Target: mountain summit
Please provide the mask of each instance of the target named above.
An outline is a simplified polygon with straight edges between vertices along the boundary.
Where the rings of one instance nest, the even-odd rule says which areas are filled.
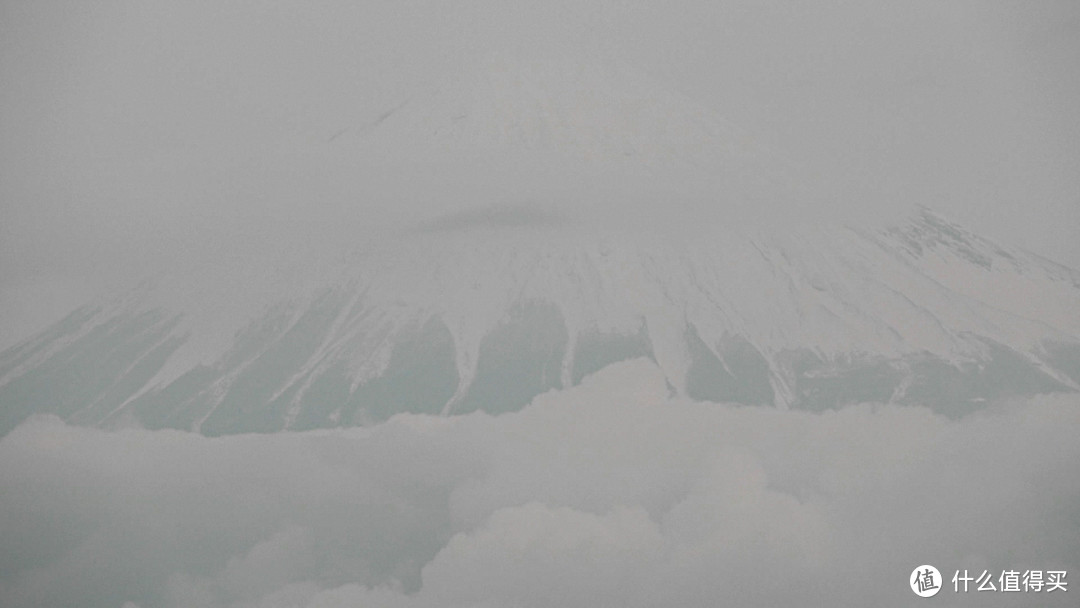
[[[502,52],[489,53],[469,68],[448,76],[432,93],[413,99],[381,116],[366,132],[385,149],[405,148],[410,156],[425,152],[469,153],[513,150],[538,155],[562,155],[577,162],[610,163],[632,160],[648,163],[685,163],[716,170],[725,159],[750,158],[758,154],[751,140],[710,110],[665,87],[621,61],[602,55],[599,50],[580,54],[563,53],[537,58]]]
[[[371,172],[398,177],[393,184],[415,197],[459,201],[526,199],[579,208],[598,209],[609,215],[661,201],[669,205],[720,203],[734,213],[795,201],[795,189],[788,179],[785,162],[715,111],[678,92],[606,50],[596,35],[585,29],[577,35],[560,37],[561,43],[528,46],[505,44],[473,53],[431,87],[383,111],[367,124],[353,125],[330,143]]]

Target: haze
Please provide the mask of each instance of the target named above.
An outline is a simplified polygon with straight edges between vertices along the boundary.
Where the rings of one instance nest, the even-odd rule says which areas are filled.
[[[725,118],[778,160],[798,194],[784,204],[822,218],[892,214],[916,204],[927,204],[980,233],[1080,267],[1080,119],[1075,108],[1080,106],[1080,11],[1071,1],[1030,4],[972,2],[840,3],[824,8],[776,2],[661,2],[545,3],[542,7],[474,0],[466,2],[265,3],[45,2],[0,4],[0,272],[0,346],[24,337],[92,296],[109,293],[146,274],[223,257],[263,264],[314,249],[350,247],[381,227],[427,221],[470,205],[506,202],[403,195],[351,152],[349,138],[458,68],[494,50],[507,49],[542,55],[587,35],[611,53]],[[668,214],[674,223],[696,224],[696,214],[681,208]],[[660,201],[627,201],[627,217]]]
[[[716,606],[908,606],[912,567],[933,563],[943,573],[939,606],[1013,606],[1020,594],[953,591],[952,573],[1063,572],[1080,569],[1080,270],[1080,254],[1080,5],[1069,1],[749,2],[382,0],[363,2],[0,2],[0,605],[127,608]],[[1073,593],[1033,590],[1022,599],[1048,606],[1077,605]],[[862,229],[904,219],[896,230]]]

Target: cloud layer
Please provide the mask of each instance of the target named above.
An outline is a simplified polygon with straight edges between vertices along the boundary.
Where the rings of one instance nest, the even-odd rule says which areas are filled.
[[[905,578],[918,564],[935,564],[949,580],[955,570],[1076,569],[1080,566],[1080,479],[1074,468],[1080,457],[1080,399],[1072,395],[1006,404],[954,422],[921,408],[867,404],[819,414],[690,402],[670,397],[661,373],[647,360],[615,365],[568,391],[547,393],[519,413],[441,418],[405,415],[368,429],[209,438],[183,432],[130,429],[112,432],[70,427],[52,418],[33,419],[0,441],[0,599],[4,606],[217,607],[714,606],[718,605],[901,606],[913,600]],[[949,582],[938,603],[989,606],[1034,599],[983,593],[954,594]],[[1073,592],[1039,596],[1044,605],[1066,605]]]

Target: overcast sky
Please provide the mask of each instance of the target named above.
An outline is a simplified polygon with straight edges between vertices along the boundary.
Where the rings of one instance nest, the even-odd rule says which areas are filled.
[[[209,255],[260,257],[312,242],[362,240],[372,227],[406,218],[428,220],[438,207],[422,200],[394,201],[365,189],[361,163],[333,146],[336,134],[368,124],[486,48],[550,44],[569,23],[590,23],[611,51],[726,118],[786,161],[793,179],[823,216],[925,204],[986,235],[1080,268],[1080,5],[1074,2],[836,2],[827,4],[776,2],[544,2],[541,7],[488,0],[454,2],[375,0],[364,2],[0,2],[0,307],[2,345],[135,274]]]

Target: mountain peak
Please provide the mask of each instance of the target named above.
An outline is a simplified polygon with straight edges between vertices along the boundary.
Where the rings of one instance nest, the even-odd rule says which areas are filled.
[[[400,189],[409,193],[424,185],[440,200],[489,201],[510,198],[528,198],[547,204],[583,206],[620,214],[637,202],[662,198],[670,205],[722,204],[730,209],[728,216],[749,215],[796,198],[786,164],[717,113],[596,45],[584,44],[571,48],[537,52],[501,49],[486,53],[449,74],[429,90],[384,113],[353,139],[365,166],[380,166],[380,174],[400,176]]]
[[[739,135],[731,125],[712,112],[623,63],[592,50],[586,56],[562,52],[539,56],[497,51],[447,78],[430,94],[413,99],[384,117],[370,133],[370,140],[386,147],[407,146],[410,153],[481,151],[551,155],[603,164],[630,160],[651,164],[666,160],[706,167],[727,157],[751,157],[756,153],[748,138]]]

